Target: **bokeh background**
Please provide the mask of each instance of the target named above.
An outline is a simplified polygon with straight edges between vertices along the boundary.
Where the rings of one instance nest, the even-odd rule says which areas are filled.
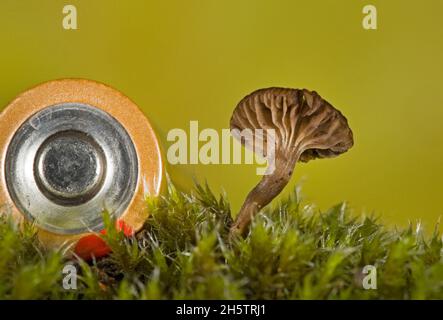
[[[324,209],[344,200],[359,214],[379,214],[386,223],[403,226],[421,219],[429,232],[442,213],[443,149],[443,24],[441,20],[443,0],[408,1],[396,0],[169,0],[133,0],[129,1],[91,0],[0,0],[0,107],[4,106],[22,91],[41,82],[58,78],[75,77],[88,78],[106,83],[122,91],[137,103],[151,120],[167,149],[166,134],[172,128],[188,128],[190,120],[199,120],[200,128],[227,129],[232,110],[241,98],[255,89],[272,86],[302,87],[315,90],[345,114],[354,132],[356,144],[350,152],[336,159],[315,161],[299,165],[291,182],[292,187],[302,180],[304,198]],[[225,190],[236,213],[247,193],[259,179],[255,174],[256,166],[234,165],[182,165],[168,168],[172,176],[183,187],[191,186],[193,177],[207,181],[216,191]],[[362,28],[362,8],[369,3],[378,8],[378,31],[367,31]],[[68,31],[62,28],[62,7],[67,4],[76,5],[78,12],[78,30]]]

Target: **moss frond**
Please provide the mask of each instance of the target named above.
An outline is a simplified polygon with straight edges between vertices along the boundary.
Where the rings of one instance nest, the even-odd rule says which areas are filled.
[[[297,190],[289,197],[256,217],[247,236],[229,241],[228,236],[231,214],[230,207],[225,195],[216,197],[206,185],[197,185],[193,192],[181,192],[170,183],[167,194],[161,198],[148,201],[147,205],[152,213],[141,232],[129,238],[115,228],[116,223],[105,214],[104,218],[107,231],[103,237],[113,252],[107,257],[87,263],[81,260],[71,261],[59,251],[47,251],[40,246],[35,235],[35,228],[30,224],[21,229],[4,215],[0,220],[0,299],[248,299],[443,299],[443,255],[441,235],[436,232],[430,237],[425,237],[421,231],[410,228],[403,230],[387,228],[374,217],[358,217],[352,214],[345,204],[340,204],[325,212],[320,212],[302,203]],[[65,290],[62,285],[63,267],[68,263],[75,263],[79,273],[77,290]],[[367,264],[377,267],[377,290],[363,289],[363,269]]]

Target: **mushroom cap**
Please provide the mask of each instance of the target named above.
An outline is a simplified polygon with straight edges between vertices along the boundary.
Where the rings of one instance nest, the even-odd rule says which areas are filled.
[[[290,156],[297,155],[299,161],[306,162],[318,158],[328,158],[337,156],[345,152],[353,146],[353,134],[345,117],[329,103],[320,97],[316,92],[302,89],[279,88],[275,87],[255,91],[240,101],[233,113],[230,123],[231,130],[235,132],[250,129],[253,133],[255,129],[275,129],[276,151]],[[233,134],[238,140],[248,148],[252,149],[254,141],[247,141],[246,137]],[[261,151],[263,156],[266,156],[266,145],[270,140],[265,130],[263,136],[264,143]]]

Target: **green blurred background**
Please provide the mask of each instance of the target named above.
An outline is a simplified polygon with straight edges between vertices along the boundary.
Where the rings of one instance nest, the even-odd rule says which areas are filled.
[[[79,0],[63,1],[0,0],[0,27],[1,49],[0,106],[4,106],[22,91],[41,82],[58,78],[75,77],[88,78],[106,83],[122,91],[144,109],[167,148],[166,135],[171,128],[188,128],[190,120],[199,120],[200,128],[227,129],[233,108],[242,97],[255,89],[272,86],[303,87],[315,90],[345,114],[354,132],[356,144],[350,152],[336,159],[315,161],[299,165],[292,180],[292,186],[302,181],[304,198],[324,209],[345,199],[356,212],[380,214],[386,222],[403,226],[420,218],[429,232],[443,211],[441,206],[443,171],[443,91],[441,87],[443,67],[443,0],[408,1],[394,0],[199,0],[141,1]],[[208,181],[215,190],[226,190],[236,213],[247,193],[259,179],[255,174],[256,166],[236,165],[181,165],[168,168],[172,175],[182,186],[192,186],[192,177]],[[362,8],[368,4],[376,5],[378,12],[378,31],[367,31],[362,28]],[[78,30],[72,31],[62,29],[62,7],[68,4],[76,5],[78,12]]]

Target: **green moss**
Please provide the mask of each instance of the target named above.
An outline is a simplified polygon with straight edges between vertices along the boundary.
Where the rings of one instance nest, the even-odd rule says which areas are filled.
[[[436,232],[429,238],[411,227],[405,230],[388,229],[371,217],[354,217],[343,203],[325,212],[318,212],[310,206],[302,205],[297,193],[257,217],[247,237],[228,241],[228,230],[231,219],[230,206],[225,196],[215,197],[208,187],[197,186],[195,192],[181,193],[170,184],[166,197],[148,202],[152,214],[142,231],[132,238],[126,238],[114,228],[115,223],[105,214],[107,234],[104,238],[114,251],[110,256],[89,263],[79,260],[74,261],[79,271],[78,290],[64,290],[62,284],[64,265],[69,262],[63,255],[63,248],[58,251],[45,251],[37,241],[33,227],[28,225],[21,231],[6,216],[0,219],[0,298],[46,299],[50,298],[87,299],[443,299],[443,263],[442,238]],[[365,290],[362,286],[364,265],[374,265],[377,269],[377,290]]]

